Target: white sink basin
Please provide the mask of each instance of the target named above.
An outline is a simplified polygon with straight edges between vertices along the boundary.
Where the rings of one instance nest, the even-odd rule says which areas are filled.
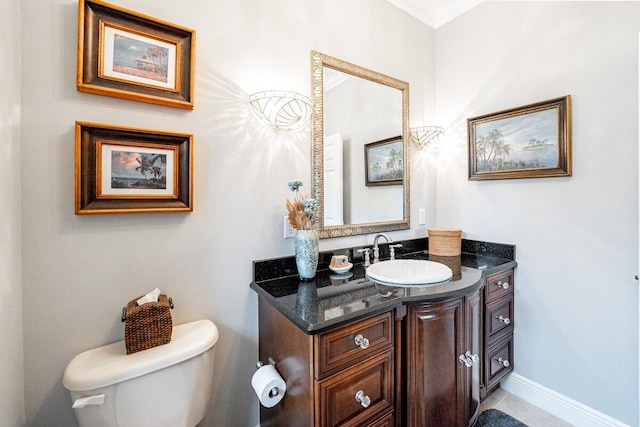
[[[391,260],[383,261],[373,264],[367,268],[366,273],[369,278],[374,281],[385,285],[396,286],[410,286],[434,284],[448,280],[453,276],[452,270],[446,265],[436,262],[425,260],[403,259],[399,260]]]

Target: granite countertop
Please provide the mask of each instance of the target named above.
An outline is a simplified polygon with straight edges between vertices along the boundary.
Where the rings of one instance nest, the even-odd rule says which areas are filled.
[[[389,310],[404,304],[423,301],[436,301],[459,297],[474,291],[483,284],[483,277],[515,266],[515,246],[463,240],[463,254],[456,257],[433,256],[428,253],[428,238],[402,241],[403,247],[396,250],[396,258],[433,260],[447,265],[453,270],[453,276],[450,280],[430,286],[385,286],[367,280],[361,254],[354,248],[321,252],[317,275],[313,280],[303,281],[298,278],[294,256],[270,260],[254,261],[254,279],[250,287],[306,333],[313,334],[341,324]],[[331,256],[345,253],[354,265],[347,274],[337,274],[328,269]],[[388,249],[386,244],[381,246],[380,259],[388,259]]]

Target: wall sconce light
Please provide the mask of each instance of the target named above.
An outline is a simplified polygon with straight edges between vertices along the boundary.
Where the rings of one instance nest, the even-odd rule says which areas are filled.
[[[410,128],[410,140],[417,146],[421,149],[427,148],[432,142],[436,142],[441,134],[444,134],[444,128],[437,126],[423,126],[423,127]]]
[[[257,92],[249,96],[249,102],[254,112],[259,118],[270,126],[276,129],[289,130],[294,130],[299,129],[305,126],[309,119],[311,114],[311,102],[309,98],[304,95],[290,91],[280,91],[273,90]]]

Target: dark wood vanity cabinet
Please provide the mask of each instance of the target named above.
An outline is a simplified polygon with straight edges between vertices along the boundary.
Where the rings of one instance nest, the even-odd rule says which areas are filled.
[[[488,276],[486,280],[483,295],[484,302],[483,307],[483,355],[481,393],[481,399],[485,398],[499,387],[500,381],[509,373],[513,371],[514,291],[514,270],[510,269]]]
[[[405,397],[406,419],[403,425],[424,427],[433,426],[471,426],[475,420],[479,408],[481,343],[480,338],[481,311],[480,306],[480,290],[465,297],[442,302],[409,305],[405,325],[405,354],[406,360],[405,369],[406,393]]]
[[[259,358],[264,363],[271,361],[287,383],[286,397],[273,408],[261,407],[261,426],[413,426],[420,427],[437,426],[466,427],[472,425],[478,413],[480,398],[481,315],[480,288],[465,296],[438,302],[424,302],[405,305],[316,334],[306,334],[261,297],[259,301]]]
[[[448,296],[417,298],[411,295],[384,310],[315,331],[306,331],[285,315],[264,296],[259,296],[259,358],[262,363],[273,363],[288,385],[284,399],[272,408],[260,407],[261,426],[312,426],[427,427],[431,426],[466,427],[472,426],[478,415],[480,401],[497,388],[500,382],[513,368],[513,268],[494,271],[483,279],[467,271],[472,283],[461,292],[453,292]]]
[[[402,241],[403,258],[429,260],[445,264],[452,269],[453,277],[434,286],[381,286],[367,279],[365,266],[355,248],[342,249],[335,253],[350,254],[354,265],[348,275],[337,277],[329,269],[329,260],[335,252],[324,252],[323,265],[312,282],[297,281],[295,257],[254,261],[252,288],[258,293],[259,362],[274,364],[287,386],[284,398],[272,408],[260,407],[260,426],[288,426],[415,427],[470,427],[476,422],[481,401],[497,389],[506,375],[513,371],[514,339],[514,293],[515,245],[476,241],[463,239],[461,257],[436,257],[428,253],[428,240],[424,238]]]

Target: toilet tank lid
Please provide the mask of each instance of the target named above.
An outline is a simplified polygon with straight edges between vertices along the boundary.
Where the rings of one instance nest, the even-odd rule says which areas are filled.
[[[69,391],[83,391],[96,389],[118,383],[168,367],[194,357],[206,351],[215,345],[219,337],[218,330],[214,323],[209,320],[201,320],[173,327],[171,341],[167,344],[127,355],[124,340],[80,353],[68,365],[63,376],[63,384]]]

